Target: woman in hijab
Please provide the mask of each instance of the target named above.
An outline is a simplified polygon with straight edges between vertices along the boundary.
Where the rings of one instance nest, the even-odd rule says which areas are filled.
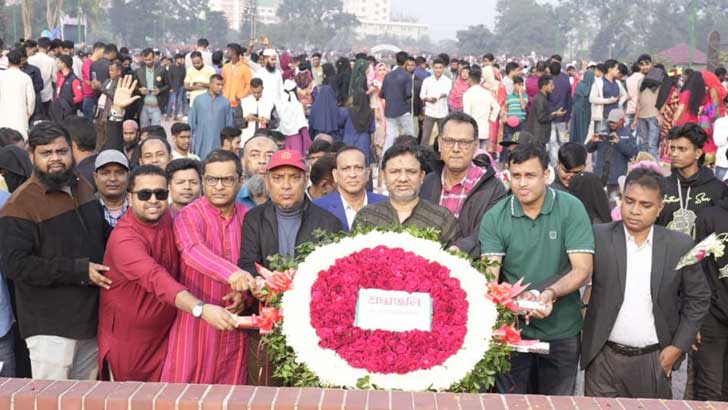
[[[283,81],[288,80],[292,80],[294,76],[294,71],[291,67],[291,63],[293,62],[293,57],[285,51],[279,58],[279,62],[282,73]]]
[[[336,78],[333,72],[333,66],[327,63],[323,65],[323,69],[324,75],[323,84],[316,88],[313,93],[313,101],[310,112],[309,121],[310,134],[314,137],[320,133],[330,134],[335,137],[339,135],[339,114],[336,95],[334,89],[331,84]]]
[[[0,174],[3,177],[7,192],[12,193],[30,177],[32,173],[33,167],[27,151],[15,145],[8,145],[0,148]]]
[[[595,73],[591,70],[587,70],[582,79],[576,87],[573,106],[572,110],[571,123],[569,134],[571,142],[584,143],[587,137],[591,120],[591,104],[589,100],[589,95],[595,79]]]
[[[608,198],[601,182],[601,178],[595,174],[587,172],[583,172],[571,178],[568,189],[570,193],[579,199],[586,209],[592,224],[608,223],[612,221]]]
[[[311,140],[308,127],[308,122],[306,119],[303,106],[298,100],[296,94],[296,83],[292,80],[286,80],[283,85],[284,93],[284,97],[276,105],[280,119],[280,123],[277,130],[286,137],[286,149],[298,151],[303,157],[311,144]]]
[[[337,100],[338,105],[343,106],[348,105],[349,99],[349,88],[352,74],[352,70],[349,59],[345,57],[340,57],[336,63],[336,68],[337,74],[333,85]]]
[[[463,111],[463,95],[470,87],[469,78],[470,66],[466,62],[462,62],[459,67],[458,75],[452,86],[448,102],[450,112],[459,111]]]
[[[302,61],[299,66],[299,72],[295,75],[295,79],[297,90],[297,95],[299,100],[304,107],[304,111],[307,117],[310,115],[310,111],[313,100],[313,89],[314,85],[313,78],[309,61]]]
[[[376,125],[374,111],[370,106],[369,100],[367,94],[361,90],[354,90],[352,107],[348,108],[340,108],[340,120],[339,124],[343,131],[343,142],[348,146],[354,146],[360,149],[365,153],[365,157],[370,161],[371,135],[374,133]]]
[[[365,58],[360,58],[356,60],[354,67],[352,71],[350,83],[349,88],[349,95],[353,97],[357,91],[360,91],[366,93],[368,90],[367,71],[370,65],[370,61]]]
[[[388,66],[383,63],[377,63],[368,78],[368,89],[367,93],[370,98],[370,107],[374,110],[375,122],[375,130],[372,137],[373,141],[373,145],[376,150],[376,157],[381,157],[383,145],[386,137],[386,121],[384,116],[385,102],[379,95],[384,78],[390,71]]]

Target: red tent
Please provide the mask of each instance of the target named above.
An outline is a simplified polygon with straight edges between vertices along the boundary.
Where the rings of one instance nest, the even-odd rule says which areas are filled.
[[[657,54],[657,58],[673,64],[674,65],[690,65],[690,46],[686,43],[680,43],[674,47],[661,51]],[[696,48],[693,54],[693,65],[707,65],[707,58],[706,54]]]

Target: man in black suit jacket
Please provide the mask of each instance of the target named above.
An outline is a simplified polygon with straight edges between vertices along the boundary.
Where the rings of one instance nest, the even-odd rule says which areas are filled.
[[[693,241],[689,236],[654,225],[663,205],[665,182],[663,175],[649,169],[637,168],[627,176],[622,206],[623,221],[594,226],[596,247],[591,294],[583,329],[581,367],[586,368],[585,381],[585,395],[608,397],[671,398],[671,374],[695,340],[702,321],[710,306],[710,292],[700,264],[694,264],[675,271],[679,259],[693,247]]]
[[[138,84],[138,91],[142,96],[142,105],[140,117],[140,128],[152,125],[160,125],[161,121],[162,109],[165,108],[168,100],[170,87],[167,78],[167,74],[164,68],[154,63],[154,52],[150,47],[142,51],[145,65],[137,69],[135,73]]]

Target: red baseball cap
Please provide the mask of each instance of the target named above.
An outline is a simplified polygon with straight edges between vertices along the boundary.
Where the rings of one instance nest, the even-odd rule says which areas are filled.
[[[305,166],[301,155],[299,152],[291,150],[281,150],[276,152],[272,155],[271,159],[267,167],[267,171],[270,171],[276,168],[283,166],[289,166],[297,168],[305,172]]]

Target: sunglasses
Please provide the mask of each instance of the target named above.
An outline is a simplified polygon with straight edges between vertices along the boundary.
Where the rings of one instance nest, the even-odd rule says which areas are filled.
[[[169,195],[169,191],[165,189],[159,189],[153,190],[143,189],[145,190],[140,190],[132,193],[137,195],[138,199],[142,201],[149,201],[153,194],[157,200],[163,201],[167,200]]]

